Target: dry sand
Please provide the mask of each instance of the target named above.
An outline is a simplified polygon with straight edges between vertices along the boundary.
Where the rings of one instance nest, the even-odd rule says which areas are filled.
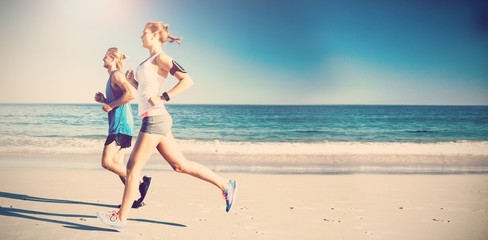
[[[0,168],[0,240],[19,239],[132,239],[346,239],[488,239],[488,175],[481,174],[461,175],[377,175],[371,174],[353,175],[290,175],[220,173],[224,177],[237,179],[240,183],[236,204],[230,213],[226,213],[220,191],[211,185],[191,177],[169,171],[154,170],[145,172],[154,178],[145,202],[147,206],[131,211],[129,224],[124,232],[119,233],[102,224],[94,215],[100,210],[115,210],[120,201],[123,187],[115,175],[104,170]]]

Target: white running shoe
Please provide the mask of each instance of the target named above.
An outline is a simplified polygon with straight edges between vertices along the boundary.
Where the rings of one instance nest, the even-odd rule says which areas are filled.
[[[116,211],[104,212],[99,211],[98,213],[97,211],[97,217],[99,218],[101,222],[111,227],[120,232],[122,231],[125,226],[125,224],[121,223],[121,222]]]

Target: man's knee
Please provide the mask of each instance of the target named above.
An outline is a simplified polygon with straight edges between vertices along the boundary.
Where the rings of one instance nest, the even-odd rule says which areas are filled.
[[[112,168],[112,164],[111,162],[106,160],[102,160],[101,165],[104,169],[110,170]]]

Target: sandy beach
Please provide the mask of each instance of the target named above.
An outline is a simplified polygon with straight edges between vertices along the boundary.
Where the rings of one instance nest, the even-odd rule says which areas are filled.
[[[0,1],[0,16],[2,79],[0,83],[0,240],[370,240],[488,240],[488,1],[403,1],[399,3],[386,1],[49,1]],[[121,233],[97,219],[98,212],[117,211],[122,201],[124,186],[119,177],[125,170],[110,163],[111,159],[139,171],[138,162],[152,182],[142,207],[132,210]],[[206,169],[187,163],[186,159],[203,165],[223,178],[238,181],[238,188],[233,207],[229,213],[220,188],[196,178],[175,172],[172,167],[219,184],[223,183]]]
[[[488,175],[482,174],[435,175],[401,174],[361,174],[317,175],[221,173],[224,177],[237,179],[240,185],[236,205],[229,214],[224,211],[224,203],[219,191],[211,185],[188,176],[164,170],[150,170],[145,173],[153,177],[151,188],[145,201],[147,205],[131,212],[129,224],[124,232],[119,233],[102,224],[94,215],[98,210],[115,210],[121,198],[122,184],[114,175],[104,170],[76,169],[63,169],[1,168],[0,173],[0,225],[1,239],[120,239],[348,239],[487,239],[488,233]]]

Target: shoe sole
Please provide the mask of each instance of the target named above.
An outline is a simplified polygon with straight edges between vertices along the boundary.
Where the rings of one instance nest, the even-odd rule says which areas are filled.
[[[146,196],[150,186],[152,178],[148,177],[143,177],[144,180],[143,181],[144,186],[145,184],[143,191],[139,188],[140,194],[141,194],[141,198],[138,199],[137,202],[143,202]],[[147,179],[147,181],[146,181],[145,180]],[[147,182],[147,186],[146,183],[146,182]]]
[[[137,209],[146,205],[144,202],[137,202],[140,200],[135,200],[132,205],[131,208],[136,209]],[[121,205],[119,205],[116,207],[120,209],[121,207]]]

